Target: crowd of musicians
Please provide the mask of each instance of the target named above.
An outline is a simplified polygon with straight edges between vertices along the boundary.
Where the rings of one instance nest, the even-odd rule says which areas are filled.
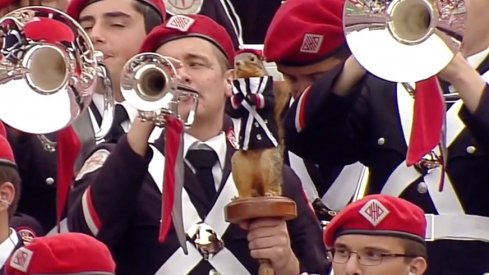
[[[98,85],[89,105],[70,127],[81,141],[81,149],[76,155],[66,204],[59,203],[59,148],[46,151],[44,138],[56,143],[61,136],[56,132],[40,135],[25,132],[4,121],[0,129],[0,274],[117,274],[146,275],[263,274],[259,264],[267,261],[277,275],[321,274],[354,275],[489,275],[489,50],[489,6],[485,0],[429,1],[434,5],[463,5],[466,15],[461,43],[445,66],[435,73],[443,93],[457,94],[457,98],[444,105],[443,146],[435,146],[416,165],[407,165],[410,138],[417,121],[413,121],[415,98],[405,84],[392,82],[372,73],[358,61],[347,42],[344,26],[345,0],[44,0],[38,1],[0,0],[1,16],[19,8],[37,5],[49,7],[52,14],[18,32],[2,30],[1,62],[23,59],[14,50],[26,38],[59,45],[67,45],[56,24],[47,24],[59,10],[78,22],[97,50],[103,53],[103,63],[110,73],[115,104],[112,126],[103,139],[95,139],[104,118],[104,87]],[[193,123],[184,129],[179,150],[183,157],[175,172],[183,185],[181,193],[183,240],[175,218],[162,242],[161,229],[166,220],[163,216],[168,165],[171,161],[170,118],[166,129],[147,119],[123,96],[121,78],[125,63],[138,53],[153,53],[170,58],[177,73],[178,87],[187,87],[199,95]],[[292,220],[262,217],[238,224],[228,223],[223,215],[225,206],[238,197],[233,175],[233,154],[239,151],[257,151],[277,147],[284,162],[280,166],[281,194],[295,201],[298,216]],[[234,70],[244,58],[262,67],[264,74],[255,79],[238,79]],[[429,57],[411,56],[422,68],[429,67],[433,62]],[[349,5],[360,6],[393,1],[347,1]],[[368,49],[372,59],[383,54],[384,49]],[[262,51],[249,48],[250,44],[262,44]],[[406,75],[417,68],[406,67]]]

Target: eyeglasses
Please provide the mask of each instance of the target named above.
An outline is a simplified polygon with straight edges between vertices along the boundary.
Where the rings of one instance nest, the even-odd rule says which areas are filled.
[[[412,258],[419,257],[416,255],[403,254],[389,253],[385,253],[378,251],[373,250],[353,251],[348,250],[341,248],[343,249],[333,249],[329,250],[328,256],[329,260],[335,263],[342,264],[347,263],[350,258],[352,254],[357,254],[358,264],[366,266],[373,266],[381,264],[384,258],[395,258],[399,257]]]

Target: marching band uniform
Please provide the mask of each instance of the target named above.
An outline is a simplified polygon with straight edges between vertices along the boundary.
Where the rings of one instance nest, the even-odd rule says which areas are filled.
[[[334,55],[338,49],[345,45],[345,40],[342,36],[342,26],[338,24],[343,16],[343,1],[325,1],[305,0],[303,1],[287,1],[279,8],[272,21],[265,37],[264,54],[267,61],[277,63],[279,70],[282,64],[296,68],[321,62],[328,56]],[[349,203],[354,193],[356,185],[362,173],[363,165],[359,163],[345,165],[330,162],[326,156],[314,161],[303,159],[290,151],[285,151],[285,161],[298,175],[310,200],[311,201],[319,218],[324,221],[329,221],[334,212],[339,211]],[[287,94],[288,99],[281,113],[284,117],[294,99]],[[333,32],[339,36],[332,38],[321,36],[326,32]],[[326,69],[319,68],[314,70],[315,74],[323,73]],[[291,29],[287,26],[296,26]]]
[[[412,100],[406,91],[400,85],[382,80],[372,75],[368,74],[356,85],[348,96],[340,97],[332,93],[332,86],[343,68],[341,64],[319,79],[310,89],[306,89],[292,107],[286,118],[286,142],[290,149],[301,156],[316,161],[320,161],[327,157],[332,162],[343,165],[359,160],[370,168],[370,179],[368,193],[382,193],[402,197],[422,207],[426,213],[436,214],[427,216],[428,224],[427,238],[436,240],[428,243],[429,253],[429,274],[481,274],[489,271],[489,203],[484,197],[489,190],[486,180],[489,176],[487,151],[489,138],[488,102],[489,98],[487,87],[480,101],[478,109],[473,115],[465,109],[460,100],[447,110],[447,123],[448,151],[444,192],[437,191],[441,168],[429,169],[418,169],[406,166],[405,162],[412,115]],[[488,80],[489,58],[487,50],[480,54],[467,59],[476,68],[487,82]],[[324,33],[326,39],[330,34]]]
[[[175,232],[171,231],[165,243],[160,245],[157,241],[160,222],[161,198],[161,184],[151,176],[161,173],[160,180],[163,173],[163,162],[153,163],[151,152],[144,158],[137,156],[130,148],[125,137],[116,145],[103,143],[87,161],[86,164],[92,162],[86,171],[97,169],[80,177],[73,192],[69,216],[69,229],[94,235],[110,247],[118,264],[118,274],[169,274],[167,273],[156,273],[163,264],[172,265],[170,257],[176,253],[181,253]],[[302,194],[300,182],[290,169],[284,169],[284,195],[295,200],[298,211],[298,218],[289,223],[289,230],[295,253],[299,257],[304,271],[314,271],[319,273],[326,269],[326,264],[319,231],[319,227]],[[226,254],[230,259],[223,255],[221,260],[233,263],[239,262],[240,266],[232,267],[247,272],[238,274],[256,274],[259,263],[250,257],[245,231],[231,223],[221,238],[231,254]],[[190,199],[190,203],[197,211],[203,220],[213,207],[215,202],[210,201],[188,165],[185,169],[185,189]],[[222,193],[226,185],[235,185],[228,180],[230,176],[230,159],[235,150],[233,146],[227,142],[220,192]],[[191,274],[208,274],[211,268],[207,261],[199,260],[194,268],[179,266],[180,269],[188,268]],[[147,174],[148,166],[161,166],[158,173]],[[155,142],[155,148],[163,148],[163,137]],[[221,147],[225,142],[223,134],[220,139]],[[105,157],[106,160],[102,167],[96,165],[101,163]]]
[[[18,208],[20,212],[26,213],[36,218],[41,224],[45,232],[49,231],[56,223],[56,200],[57,156],[56,152],[50,152],[46,151],[36,135],[26,134],[21,134],[16,138],[12,133],[12,129],[7,127],[9,134],[9,139],[16,157],[19,173],[22,179],[22,193]],[[56,140],[56,133],[46,135],[47,138],[54,141]]]
[[[236,148],[228,141],[226,133],[222,132],[204,143],[188,134],[184,135],[183,155],[186,159],[184,163],[184,188],[182,194],[183,218],[187,234],[196,225],[204,223],[225,243],[215,255],[205,260],[199,249],[198,242],[191,243],[192,235],[187,241],[188,255],[184,255],[183,250],[179,246],[175,230],[171,229],[164,243],[158,243],[162,200],[162,183],[165,160],[163,151],[165,138],[163,134],[151,145],[144,158],[132,150],[125,135],[117,144],[101,144],[87,160],[77,177],[70,201],[68,219],[69,229],[94,235],[108,245],[112,251],[118,265],[117,274],[211,274],[216,271],[222,274],[257,274],[259,262],[251,258],[248,246],[247,233],[238,226],[224,221],[224,206],[238,195],[231,173],[231,157]],[[284,168],[284,195],[293,199],[297,203],[298,218],[287,223],[292,247],[301,264],[301,271],[322,274],[326,269],[326,258],[319,225],[302,194],[300,182],[290,169]],[[216,45],[228,56],[234,56],[230,39],[223,28],[216,27],[216,23],[204,17],[190,16],[174,17],[147,37],[142,50],[153,50],[164,34],[171,38],[182,36],[204,37]],[[212,169],[217,194],[212,199],[207,194],[206,189],[194,172],[188,152],[204,146],[216,153],[217,159]]]

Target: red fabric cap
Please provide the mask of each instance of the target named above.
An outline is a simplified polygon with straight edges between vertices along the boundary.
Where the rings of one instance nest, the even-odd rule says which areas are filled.
[[[93,274],[114,274],[115,270],[115,263],[108,248],[103,243],[88,235],[79,233],[65,233],[51,236],[36,238],[29,244],[16,250],[6,262],[6,275],[13,275],[38,274],[70,274],[74,273]]]
[[[325,231],[324,240],[328,247],[333,247],[336,237],[347,234],[360,234],[367,233],[370,235],[391,235],[416,240],[422,242],[424,241],[426,230],[426,221],[424,211],[417,206],[403,199],[385,195],[369,195],[360,200],[352,203],[345,208],[336,216],[332,220]]]
[[[264,45],[264,53],[266,61],[281,63],[285,65],[307,65],[321,61],[335,53],[340,47],[346,43],[342,22],[343,12],[344,0],[290,0],[283,3],[274,16],[266,34]]]
[[[5,136],[1,135],[0,136],[0,163],[3,164],[15,165],[15,160],[14,156],[13,151],[8,141]]]
[[[68,42],[73,42],[75,38],[73,31],[70,27],[63,23],[57,20],[46,18],[39,18],[39,20],[29,22],[25,25],[24,30],[26,37],[36,41],[44,41],[48,43],[54,43],[63,41]]]
[[[79,18],[81,11],[85,8],[87,3],[90,0],[71,0],[68,6],[67,10],[67,14],[76,20],[79,20]],[[149,5],[155,9],[161,16],[162,20],[164,21],[166,17],[166,10],[164,5],[163,0],[135,0],[138,1],[143,2]],[[98,0],[101,1],[103,0]]]
[[[14,4],[15,4],[16,1],[14,0],[0,0],[0,9],[2,9]]]
[[[229,60],[230,64],[233,64],[235,53],[232,40],[227,31],[220,25],[209,17],[201,15],[175,15],[170,18],[167,23],[157,27],[147,36],[142,45],[140,52],[154,52],[163,44],[169,41],[185,37],[199,37],[207,40],[219,48]]]

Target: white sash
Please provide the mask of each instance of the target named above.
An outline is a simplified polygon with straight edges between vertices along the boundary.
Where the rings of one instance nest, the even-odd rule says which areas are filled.
[[[58,234],[70,232],[69,231],[67,223],[67,218],[63,218],[60,222],[60,232],[58,232],[58,230],[57,226],[55,226],[45,235],[48,236],[56,235]]]
[[[448,175],[445,172],[445,178],[444,187],[442,192],[438,191],[439,182],[441,175],[442,167],[438,167],[430,170],[423,180],[427,186],[431,198],[439,214],[464,214],[463,207],[455,191]],[[394,196],[398,196],[413,182],[420,178],[421,174],[413,167],[408,167],[404,160],[392,173],[381,191],[382,194],[388,194]],[[413,115],[414,99],[410,96],[401,83],[397,84],[397,94],[399,113],[402,127],[406,144],[409,144],[409,140],[411,133],[412,121]],[[458,100],[446,113],[447,129],[447,146],[448,148],[465,127],[458,114],[463,104],[462,100]]]
[[[357,163],[346,165],[325,194],[321,198],[322,202],[331,210],[338,211],[345,207],[351,200],[354,194],[364,166],[359,161]],[[319,197],[318,191],[305,166],[304,160],[292,152],[288,150],[289,161],[289,165],[299,178],[300,179],[305,192],[311,202],[315,199]],[[292,97],[289,103],[289,107],[293,104],[294,100]]]
[[[355,192],[356,187],[361,176],[363,165],[359,162],[345,166],[335,180],[321,199],[324,204],[331,210],[338,211],[345,207],[351,200]],[[292,152],[288,151],[290,166],[300,179],[307,196],[311,202],[315,199],[319,197],[319,195],[315,185],[308,172],[303,159]]]
[[[222,237],[230,224],[225,221],[224,212],[224,208],[233,198],[238,196],[238,192],[234,183],[232,175],[230,174],[221,192],[214,205],[205,219],[204,222],[214,229],[218,236]],[[188,252],[186,256],[180,247],[160,268],[155,274],[157,275],[176,274],[188,274],[203,258],[199,251],[195,247],[192,243],[187,242]],[[221,274],[228,274],[241,275],[250,274],[247,270],[239,261],[225,246],[221,251],[207,261],[213,266],[215,270]],[[153,152],[153,157],[149,165],[148,170],[159,189],[162,192],[163,175],[165,159],[161,152],[151,145]],[[192,203],[188,194],[185,189],[182,192],[182,205],[184,225],[185,230],[187,233],[191,226],[202,221],[197,211]]]

